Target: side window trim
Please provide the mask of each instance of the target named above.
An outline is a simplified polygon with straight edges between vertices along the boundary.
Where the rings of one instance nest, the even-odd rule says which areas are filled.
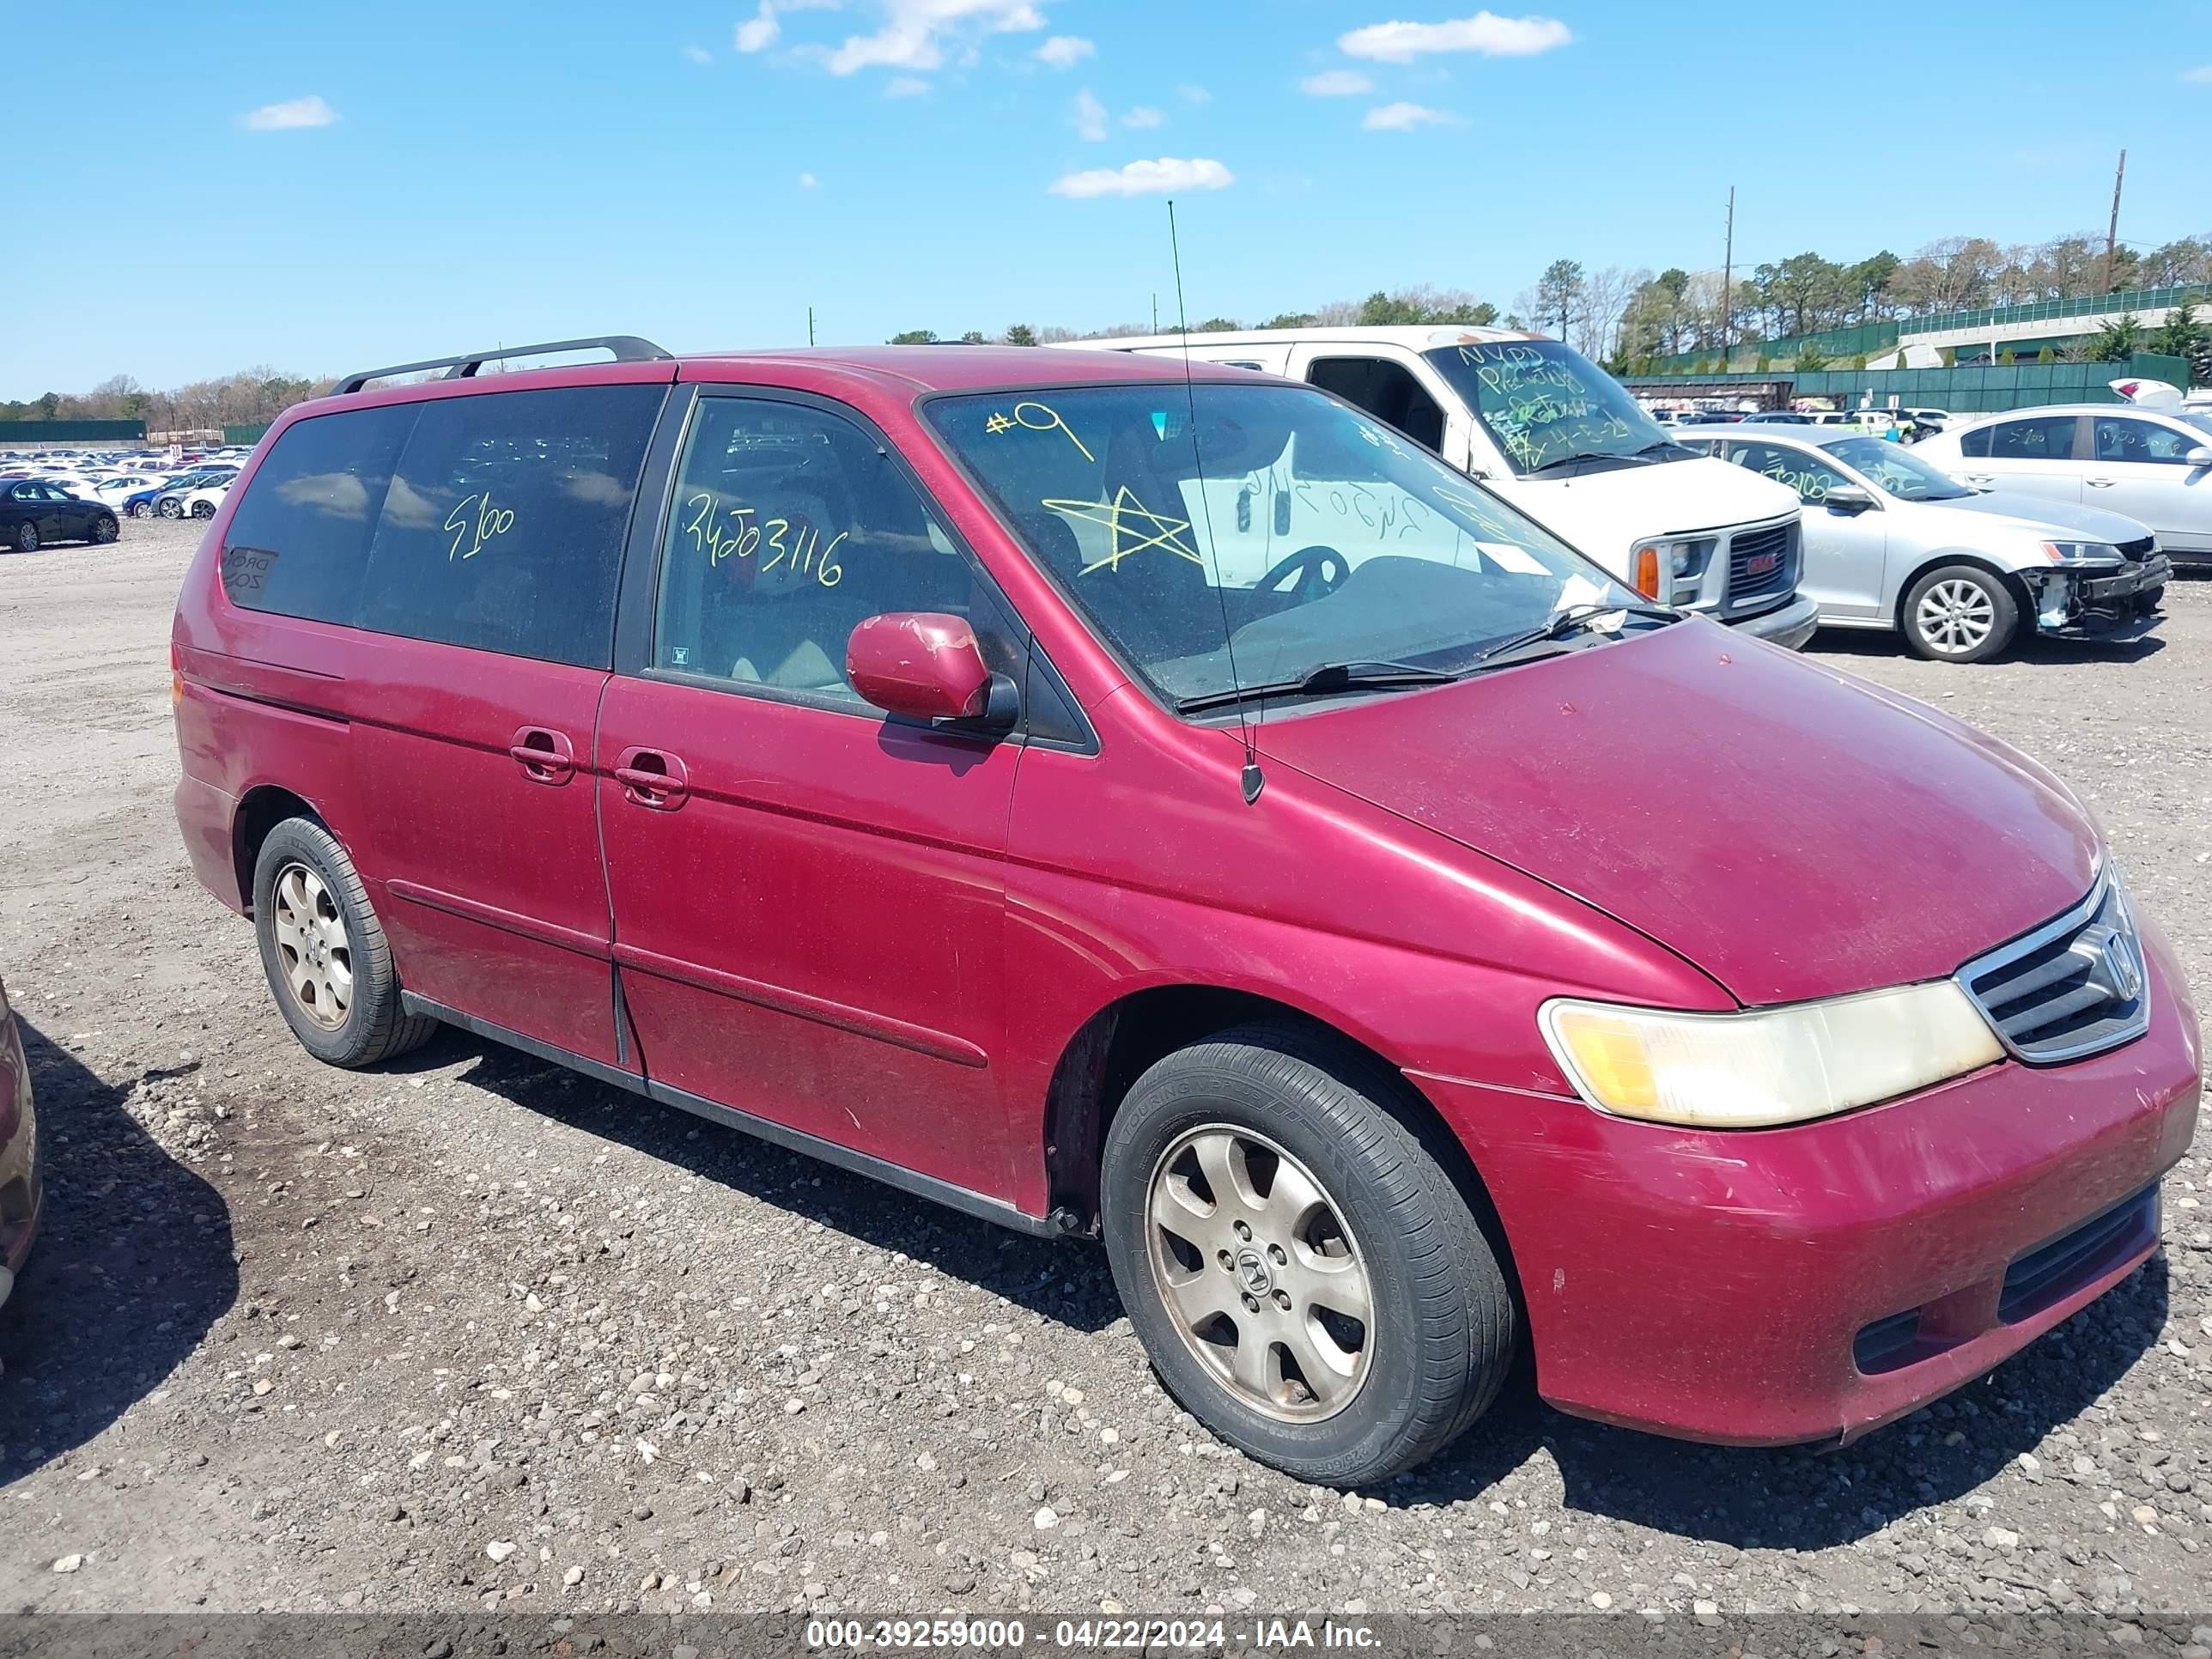
[[[1007,627],[1010,646],[1031,665],[1048,673],[1086,733],[1083,752],[1097,752],[1097,737],[1081,706],[1040,650],[1030,627],[899,448],[875,422],[852,404],[795,388],[745,383],[680,384],[665,410],[649,448],[624,555],[617,599],[613,672],[630,678],[659,680],[727,695],[754,696],[877,721],[890,717],[800,690],[659,667],[653,662],[659,593],[680,465],[696,422],[710,398],[798,405],[845,420],[876,443],[963,561],[979,592],[996,608]],[[1070,749],[1066,740],[1030,737],[1024,726],[992,740]]]

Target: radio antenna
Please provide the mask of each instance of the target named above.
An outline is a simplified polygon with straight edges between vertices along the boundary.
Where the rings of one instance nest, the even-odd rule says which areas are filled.
[[[1242,682],[1235,661],[1233,637],[1204,476],[1190,349],[1187,308],[1184,301],[1175,206],[1171,198],[1167,204],[1181,343],[1195,474],[1224,633],[1225,653],[1233,687],[1242,692]],[[1241,790],[1247,805],[1255,803],[1266,782],[1255,749],[1249,720],[1241,695],[1236,703],[1243,750]]]

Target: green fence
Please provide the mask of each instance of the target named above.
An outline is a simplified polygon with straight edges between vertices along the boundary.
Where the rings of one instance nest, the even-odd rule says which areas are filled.
[[[1942,408],[1962,414],[2063,403],[2115,403],[2120,401],[2107,382],[2132,376],[2186,386],[2188,371],[2181,358],[2138,352],[2129,363],[2028,364],[1885,370],[1827,370],[1798,373],[1782,368],[1699,376],[1665,375],[1626,376],[1623,384],[1647,396],[1753,397],[1765,402],[1784,402],[1793,398],[1825,398],[1841,407],[1857,407],[1869,398],[1875,405],[1887,406],[1893,394],[1900,406]]]
[[[222,428],[222,441],[225,446],[249,446],[258,443],[272,422],[225,425]]]
[[[110,420],[0,420],[0,448],[23,444],[123,442],[144,443],[148,428],[143,420],[113,419]]]
[[[1905,338],[1929,333],[2098,314],[2168,308],[2186,301],[2200,303],[2212,298],[2212,285],[2197,284],[2162,289],[2124,290],[2106,294],[1949,313],[1901,320],[1898,329]]]

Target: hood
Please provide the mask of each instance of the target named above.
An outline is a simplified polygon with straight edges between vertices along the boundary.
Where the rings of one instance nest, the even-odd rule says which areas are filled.
[[[2025,757],[1929,708],[1700,619],[1429,690],[1398,692],[1258,726],[1253,733],[1263,754],[1561,889],[1673,949],[1748,1005],[1793,1001],[1945,976],[1974,956],[2057,915],[2087,892],[2099,859],[2095,828],[2064,787]]]
[[[1703,453],[1691,459],[1607,468],[1566,478],[1492,478],[1490,488],[1576,548],[1602,562],[1624,560],[1632,542],[1641,538],[1707,531],[1796,514],[1802,505],[1794,489]]]
[[[2033,532],[2046,527],[2057,528],[2087,538],[2117,544],[2151,536],[2152,532],[2139,521],[2112,511],[2082,504],[2064,502],[2017,491],[1999,489],[1954,501],[1912,504],[1982,514],[2016,521],[2023,530]]]

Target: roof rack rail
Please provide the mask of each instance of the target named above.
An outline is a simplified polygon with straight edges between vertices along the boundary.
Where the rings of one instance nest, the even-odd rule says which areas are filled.
[[[445,379],[474,378],[484,363],[515,358],[595,349],[611,351],[613,362],[672,361],[672,354],[653,343],[636,336],[612,335],[499,348],[466,355],[378,368],[351,374],[340,380],[334,389],[338,395],[359,392],[371,381],[437,368],[447,369]]]

